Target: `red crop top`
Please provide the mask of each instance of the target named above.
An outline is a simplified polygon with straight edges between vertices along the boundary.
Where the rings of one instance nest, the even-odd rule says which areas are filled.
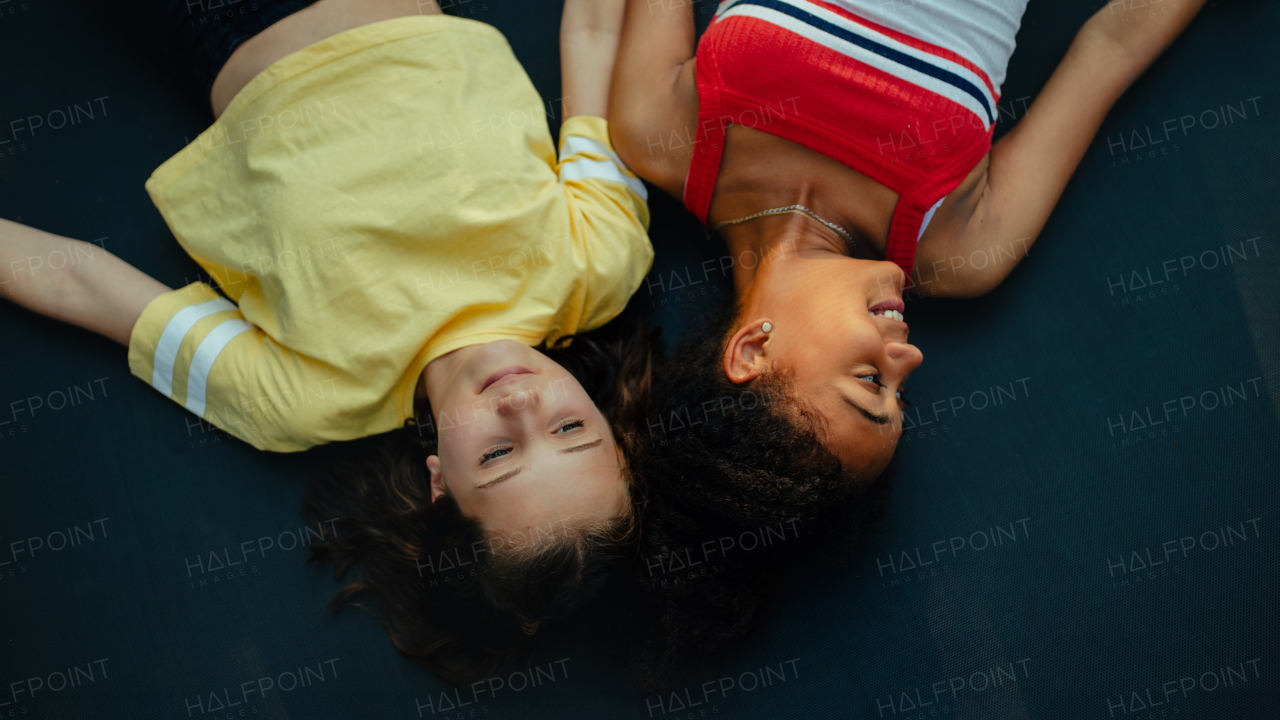
[[[706,224],[729,124],[754,128],[804,145],[870,177],[899,194],[890,227],[885,258],[898,264],[911,276],[917,243],[934,211],[990,150],[998,97],[987,75],[975,64],[950,51],[869,22],[831,4],[806,0],[726,0],[698,45],[696,66],[699,107],[698,141],[685,185],[684,204]]]

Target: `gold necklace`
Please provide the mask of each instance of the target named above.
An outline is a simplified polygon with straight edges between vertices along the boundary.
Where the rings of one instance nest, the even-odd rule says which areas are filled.
[[[727,226],[734,225],[764,216],[787,214],[801,214],[820,223],[839,234],[847,240],[850,246],[850,257],[854,256],[856,249],[856,244],[850,233],[838,225],[822,218],[805,206],[797,204],[761,211],[738,219],[720,222],[710,229],[709,234],[714,233]]]

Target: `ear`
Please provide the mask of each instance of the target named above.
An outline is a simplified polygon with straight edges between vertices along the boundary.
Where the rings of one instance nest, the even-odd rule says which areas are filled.
[[[615,452],[619,469],[623,474],[624,478],[626,477],[629,466],[628,458],[622,444],[623,443],[615,442]]]
[[[755,379],[764,373],[767,368],[767,345],[771,335],[763,331],[763,325],[768,322],[768,318],[757,318],[734,332],[726,346],[724,358],[724,371],[731,382],[740,384]]]
[[[439,458],[437,455],[432,455],[427,458],[426,463],[430,477],[431,493],[431,500],[433,504],[436,501],[447,494],[447,489],[445,485]]]

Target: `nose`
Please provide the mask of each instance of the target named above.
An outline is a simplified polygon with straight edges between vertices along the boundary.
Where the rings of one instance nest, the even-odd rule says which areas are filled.
[[[892,374],[898,383],[903,382],[909,374],[921,365],[923,361],[923,354],[917,347],[905,342],[889,342],[886,346],[887,354],[892,364]]]
[[[882,271],[878,275],[877,281],[881,287],[888,288],[892,288],[899,293],[903,292],[908,285],[908,278],[906,272],[897,263],[890,261],[880,261],[878,264]]]
[[[542,402],[542,395],[537,385],[516,390],[493,401],[496,405],[495,413],[504,417],[513,417],[536,410]]]

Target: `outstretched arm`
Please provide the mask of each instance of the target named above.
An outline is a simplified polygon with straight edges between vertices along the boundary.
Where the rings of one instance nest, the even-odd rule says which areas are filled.
[[[622,160],[639,175],[677,198],[681,198],[690,162],[690,134],[696,136],[698,105],[694,70],[696,42],[692,4],[681,0],[628,0],[625,19],[610,98],[612,143]],[[686,140],[678,143],[669,142],[673,134]]]
[[[566,0],[563,11],[560,35],[562,90],[562,108],[564,119],[576,116],[593,116],[607,119],[610,83],[622,29],[625,0]]]
[[[0,219],[0,296],[40,314],[90,330],[128,346],[131,332],[142,311],[153,298],[169,291],[167,287],[97,245],[58,236],[5,220]]]
[[[1177,0],[1153,10],[1146,4],[1141,11],[1128,9],[1133,0],[1117,0],[1099,10],[1079,31],[1069,50],[1022,120],[994,146],[988,158],[987,179],[971,217],[959,230],[932,237],[927,231],[917,254],[916,268],[927,277],[940,272],[939,295],[962,297],[980,296],[998,285],[1027,252],[1039,234],[1112,105],[1189,24],[1206,0]],[[949,271],[947,259],[997,247],[1010,250],[1017,256],[1012,262],[988,265],[986,269]]]

